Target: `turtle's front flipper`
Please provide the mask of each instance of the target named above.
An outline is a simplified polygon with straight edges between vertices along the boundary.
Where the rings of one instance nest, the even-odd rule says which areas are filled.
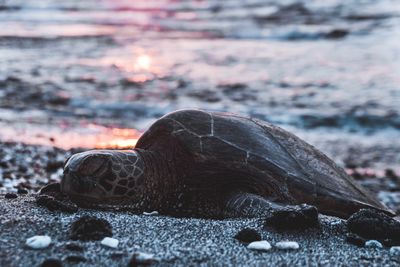
[[[258,195],[249,193],[238,192],[230,195],[227,199],[225,203],[225,207],[223,213],[223,217],[257,217],[266,216],[270,214],[274,211],[283,208],[280,205],[270,201]]]

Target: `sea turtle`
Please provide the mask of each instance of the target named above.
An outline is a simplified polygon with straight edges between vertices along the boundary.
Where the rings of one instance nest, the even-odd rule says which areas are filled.
[[[156,210],[167,215],[217,218],[232,217],[251,217],[266,214],[283,206],[305,203],[316,206],[321,213],[345,218],[362,208],[371,208],[391,213],[388,209],[360,186],[329,158],[312,146],[294,135],[278,127],[266,122],[233,114],[193,110],[179,110],[161,117],[142,135],[134,149],[128,150],[93,150],[76,154],[66,160],[60,190],[76,202],[94,207],[105,205],[121,205],[130,207],[139,212]]]

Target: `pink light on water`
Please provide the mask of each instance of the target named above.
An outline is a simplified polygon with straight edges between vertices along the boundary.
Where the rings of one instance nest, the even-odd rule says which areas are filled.
[[[51,146],[67,149],[75,148],[100,149],[129,149],[134,148],[141,134],[140,132],[134,129],[126,128],[119,128],[107,127],[95,124],[87,124],[83,123],[75,126],[69,125],[59,125],[43,127],[39,125],[32,124],[21,127],[8,128],[0,133],[0,140],[5,141],[9,141],[20,142],[28,144]]]
[[[146,54],[143,54],[138,56],[135,62],[134,68],[138,70],[142,70],[149,71],[151,66],[151,60],[150,56]]]

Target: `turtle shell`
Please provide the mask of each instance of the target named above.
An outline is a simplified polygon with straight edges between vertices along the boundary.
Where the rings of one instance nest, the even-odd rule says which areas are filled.
[[[188,178],[204,186],[219,186],[222,194],[234,190],[255,193],[274,201],[286,204],[295,204],[306,203],[314,205],[323,213],[343,217],[347,217],[361,208],[372,208],[390,212],[387,208],[362,188],[338,166],[320,151],[294,135],[278,127],[264,121],[243,117],[228,113],[207,112],[200,110],[180,110],[168,114],[156,121],[139,139],[136,147],[149,150],[169,150],[164,144],[174,144],[191,155],[193,166]]]

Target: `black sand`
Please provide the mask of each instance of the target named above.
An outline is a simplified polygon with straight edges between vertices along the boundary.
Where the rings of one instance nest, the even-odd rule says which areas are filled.
[[[259,219],[232,219],[220,221],[214,220],[191,219],[156,216],[135,215],[123,213],[82,210],[74,214],[53,213],[43,208],[37,207],[33,197],[31,195],[13,199],[0,201],[0,218],[1,222],[0,239],[0,266],[39,266],[45,259],[52,258],[61,259],[66,266],[73,265],[67,262],[67,257],[73,255],[83,256],[87,261],[73,266],[126,266],[133,252],[142,252],[155,254],[160,266],[173,265],[187,266],[192,265],[224,265],[247,266],[251,265],[288,266],[398,266],[399,262],[390,257],[388,248],[380,249],[362,248],[346,243],[345,238],[346,229],[344,221],[332,217],[320,216],[322,229],[309,229],[301,233],[280,233],[270,230],[262,230],[263,221]],[[84,215],[90,215],[105,219],[110,222],[113,228],[114,238],[118,239],[120,243],[117,249],[108,248],[101,245],[99,240],[86,242],[69,240],[69,231],[71,222]],[[300,250],[290,251],[282,251],[274,248],[268,252],[257,252],[247,249],[245,245],[233,238],[236,233],[246,227],[256,228],[261,234],[263,239],[273,244],[283,240],[297,241],[300,246]],[[25,239],[35,235],[48,235],[53,239],[50,247],[40,250],[33,250],[25,246]],[[72,242],[85,248],[83,252],[72,251],[66,248],[67,244]]]

